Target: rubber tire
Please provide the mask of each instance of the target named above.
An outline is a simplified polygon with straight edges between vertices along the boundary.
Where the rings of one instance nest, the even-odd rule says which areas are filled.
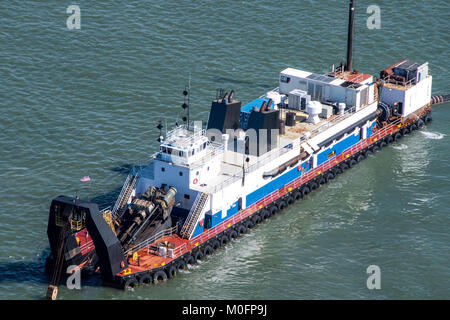
[[[247,228],[245,226],[241,224],[241,225],[238,226],[237,230],[238,236],[240,236],[246,233],[247,232]]]
[[[278,209],[278,211],[281,211],[287,207],[287,204],[285,200],[281,200],[277,205]]]
[[[177,262],[177,266],[176,266],[178,271],[181,270],[186,270],[187,268],[187,264],[184,260],[180,260]]]
[[[417,125],[414,123],[412,125],[411,123],[410,130],[413,131],[414,131],[418,129]]]
[[[230,241],[236,240],[238,235],[236,231],[234,230],[233,230],[229,232],[229,237]]]
[[[269,217],[275,215],[278,211],[279,213],[279,207],[275,205],[274,205],[270,207],[269,210]]]
[[[403,136],[398,132],[394,134],[394,141],[397,141]]]
[[[261,222],[261,218],[260,215],[256,214],[256,215],[252,217],[252,220],[255,225]]]
[[[267,209],[263,209],[261,213],[261,220],[265,220],[271,216],[270,210],[269,212]]]
[[[349,168],[351,168],[357,164],[357,161],[355,159],[351,159],[348,164]]]
[[[252,229],[255,225],[251,220],[247,220],[249,221],[245,222],[245,227],[248,229]]]
[[[293,196],[295,200],[300,200],[302,198],[302,194],[299,190],[295,190],[293,193]]]
[[[326,176],[326,179],[328,182],[334,179],[335,178],[335,174],[331,172],[328,172]]]
[[[289,196],[286,200],[286,202],[288,206],[294,203],[295,202],[295,198],[291,196]]]
[[[374,151],[372,151],[369,149],[365,151],[364,156],[366,158],[367,158],[374,153],[372,152]]]
[[[422,128],[425,124],[425,122],[421,119],[420,118],[417,122],[417,126],[418,128]]]
[[[219,247],[220,249],[221,243],[216,239],[215,239],[211,241],[211,247],[212,247],[214,251],[218,249]]]
[[[195,259],[192,255],[188,254],[189,255],[186,255],[184,259],[187,265],[192,265],[196,264],[196,260]]]
[[[125,290],[130,289],[132,289],[138,286],[139,284],[139,283],[136,278],[132,277],[129,277],[124,284],[124,288]]]
[[[194,258],[197,263],[200,259],[200,261],[202,260],[204,256],[202,251],[201,250],[197,250],[193,255]]]
[[[379,145],[380,149],[387,146],[387,142],[383,141],[382,142],[381,141]]]
[[[153,283],[153,277],[149,274],[146,274],[142,275],[139,279],[139,285],[149,285]]]
[[[175,277],[177,273],[178,270],[177,269],[174,265],[170,265],[165,268],[165,273],[166,273],[168,278],[171,279]]]
[[[320,186],[320,184],[316,181],[312,181],[311,183],[310,181],[310,185],[311,189],[310,187],[311,190],[315,190],[319,188]]]
[[[322,176],[321,175],[318,179],[318,182],[319,186],[322,185],[326,184],[327,182],[326,178]]]
[[[380,149],[380,147],[376,145],[374,147],[373,145],[372,152],[374,153],[378,152]]]
[[[364,155],[360,154],[360,156],[359,154],[356,160],[358,163],[362,161],[363,159],[364,161]]]
[[[228,236],[224,234],[220,239],[221,246],[225,246],[229,241],[229,237]]]
[[[303,186],[301,190],[303,197],[309,194],[311,190],[310,189],[308,186]]]
[[[167,275],[164,271],[160,270],[156,272],[153,277],[153,283],[156,284],[160,282],[163,282],[167,280]],[[158,280],[159,279],[161,280]]]
[[[389,144],[393,142],[394,140],[393,136],[391,135],[389,135],[385,140],[384,142],[387,144]],[[381,145],[381,144],[383,141],[379,144]]]
[[[342,163],[341,165],[340,163],[340,168],[344,171],[348,169],[349,169],[349,168],[348,164],[344,163]]]
[[[400,132],[402,135],[403,136],[404,136],[410,133],[409,129],[407,128],[402,128]]]
[[[425,116],[424,120],[425,124],[428,123],[432,122],[432,118],[431,115],[426,115],[428,116]]]
[[[206,245],[203,249],[203,255],[206,256],[211,255],[214,251],[213,247],[210,245]]]

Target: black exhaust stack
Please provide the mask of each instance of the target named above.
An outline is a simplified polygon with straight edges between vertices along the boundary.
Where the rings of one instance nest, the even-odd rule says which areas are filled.
[[[354,30],[354,13],[355,9],[354,4],[354,0],[350,0],[349,7],[349,20],[348,29],[347,50],[347,56],[346,71],[352,71],[352,47]]]

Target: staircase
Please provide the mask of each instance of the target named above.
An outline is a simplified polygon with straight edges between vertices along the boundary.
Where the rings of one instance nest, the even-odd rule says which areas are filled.
[[[198,220],[198,218],[201,213],[202,212],[209,195],[205,193],[199,193],[183,226],[181,232],[181,236],[186,239],[189,239],[192,235],[193,233]]]
[[[134,188],[135,188],[137,181],[137,175],[129,175],[126,181],[125,182],[121,192],[117,200],[112,212],[115,218],[120,217],[122,216],[126,209],[126,205]]]

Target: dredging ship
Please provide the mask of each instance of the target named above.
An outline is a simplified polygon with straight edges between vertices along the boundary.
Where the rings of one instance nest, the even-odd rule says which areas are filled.
[[[147,164],[132,168],[113,207],[99,209],[98,204],[73,197],[60,196],[52,200],[49,212],[48,231],[51,253],[46,267],[52,278],[47,293],[48,299],[55,299],[60,278],[70,264],[87,273],[100,272],[104,284],[122,288],[127,288],[164,281],[175,276],[177,272],[212,254],[216,250],[310,193],[387,145],[431,122],[431,105],[449,100],[449,96],[431,97],[432,77],[428,72],[428,62],[418,63],[405,59],[381,71],[379,79],[352,69],[352,51],[354,4],[350,0],[347,54],[347,61],[325,74],[317,74],[292,68],[281,70],[278,87],[243,105],[236,99],[234,91],[227,93],[219,89],[212,103],[207,126],[188,120],[159,138],[159,150]]]

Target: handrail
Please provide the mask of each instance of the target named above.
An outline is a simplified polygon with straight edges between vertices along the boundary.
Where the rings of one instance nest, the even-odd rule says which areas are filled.
[[[127,255],[132,254],[143,249],[149,245],[152,244],[159,239],[165,236],[168,236],[173,234],[177,232],[179,226],[179,222],[177,222],[176,225],[170,228],[163,230],[160,231],[149,238],[138,244],[127,250],[124,254]]]
[[[124,196],[127,189],[130,184],[132,179],[136,174],[136,170],[134,166],[133,166],[124,184],[113,208],[112,213],[115,217],[119,208],[118,208],[123,199],[122,199]]]

